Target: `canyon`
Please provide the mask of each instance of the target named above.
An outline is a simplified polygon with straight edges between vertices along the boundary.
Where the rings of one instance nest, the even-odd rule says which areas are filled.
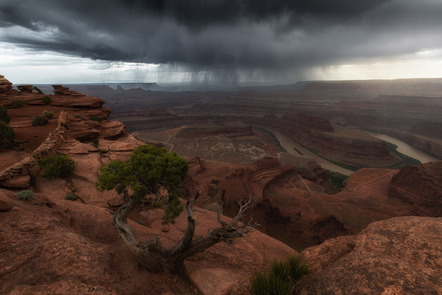
[[[1,293],[20,294],[45,294],[49,293],[80,294],[91,292],[98,294],[247,294],[248,279],[254,271],[266,269],[274,259],[299,252],[313,270],[303,283],[301,294],[358,293],[372,294],[386,292],[438,294],[442,287],[436,276],[440,272],[442,195],[442,161],[412,166],[406,165],[408,160],[384,142],[369,135],[365,130],[387,133],[389,127],[414,136],[440,114],[439,98],[428,99],[428,117],[422,118],[422,111],[411,112],[412,102],[401,108],[407,115],[399,115],[394,125],[385,127],[362,125],[366,118],[335,110],[342,104],[353,111],[384,109],[374,91],[352,100],[348,92],[365,93],[374,85],[363,87],[356,83],[312,83],[301,90],[282,92],[272,100],[268,91],[174,93],[95,86],[66,87],[55,84],[49,105],[32,86],[14,89],[8,80],[0,78],[0,104],[6,106],[11,120],[9,124],[15,131],[15,146],[0,148],[0,208],[2,238],[0,271]],[[255,206],[248,214],[261,225],[247,237],[236,240],[233,248],[221,243],[187,260],[190,282],[174,275],[150,273],[138,266],[112,227],[112,211],[121,204],[117,192],[98,192],[95,187],[100,165],[116,159],[126,160],[133,149],[146,141],[178,153],[189,161],[189,174],[183,185],[183,200],[202,190],[195,214],[199,236],[216,226],[216,211],[220,208],[225,216],[235,216],[239,201],[253,195]],[[151,239],[158,235],[164,243],[178,242],[186,228],[185,216],[181,215],[176,224],[166,229],[161,226],[161,210],[139,209],[128,218],[139,237]],[[326,190],[332,180],[329,173],[316,162],[294,149],[289,152],[278,141],[277,131],[318,156],[352,169],[342,186],[331,194]],[[42,177],[34,159],[53,153],[67,154],[77,163],[74,175],[66,179],[47,179]],[[330,91],[330,87],[340,89],[343,93],[330,96],[341,99],[324,107],[320,102],[300,97]],[[47,125],[32,127],[31,118],[45,110],[55,112]],[[36,197],[30,201],[17,200],[15,194],[22,189],[31,189]],[[383,87],[398,89],[412,95],[422,95],[423,86],[393,87]],[[436,126],[424,134],[437,148]],[[83,88],[109,94],[92,97],[81,93]],[[22,100],[26,104],[19,108],[10,108],[12,100]],[[66,194],[73,191],[80,197],[75,201],[65,200]],[[390,114],[376,114],[378,120],[387,120]],[[433,93],[438,93],[438,86],[427,82]]]

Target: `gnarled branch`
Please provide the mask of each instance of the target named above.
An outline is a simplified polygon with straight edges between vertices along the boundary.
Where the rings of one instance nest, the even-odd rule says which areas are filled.
[[[216,216],[221,227],[209,230],[208,234],[205,236],[194,238],[195,227],[196,223],[193,213],[195,203],[202,192],[199,191],[194,198],[186,203],[187,223],[187,229],[185,235],[175,246],[165,249],[158,236],[155,241],[141,242],[137,241],[135,236],[131,228],[126,221],[128,214],[134,207],[136,203],[135,199],[130,197],[125,198],[125,202],[120,208],[114,218],[114,226],[119,232],[124,241],[128,246],[131,253],[135,255],[139,262],[152,272],[167,272],[185,275],[184,259],[201,252],[214,245],[220,242],[225,242],[232,245],[233,239],[242,237],[253,230],[257,225],[257,223],[252,223],[252,219],[245,223],[240,222],[246,210],[253,206],[252,198],[243,202],[239,202],[240,206],[238,213],[229,223],[222,220],[220,210]]]

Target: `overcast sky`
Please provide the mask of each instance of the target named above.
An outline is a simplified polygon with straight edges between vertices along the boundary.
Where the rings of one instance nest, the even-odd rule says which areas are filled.
[[[293,83],[299,80],[324,79],[362,79],[422,77],[442,77],[442,0],[175,0],[0,0],[0,72],[14,83],[52,83],[124,81],[131,82],[187,82],[192,81],[226,83],[250,82]]]

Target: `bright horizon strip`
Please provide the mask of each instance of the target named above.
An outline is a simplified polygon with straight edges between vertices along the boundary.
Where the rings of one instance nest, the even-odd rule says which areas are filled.
[[[190,83],[192,74],[183,67],[172,67],[153,64],[103,61],[48,52],[33,52],[14,46],[5,46],[0,44],[0,74],[4,76],[14,84],[87,83],[97,83],[118,82],[122,83],[145,82],[170,83]],[[383,60],[379,59],[368,62],[352,63],[343,63],[338,65],[319,67],[314,68],[308,71],[306,77],[291,80],[288,76],[286,84],[294,83],[298,80],[362,80],[416,78],[442,78],[442,50],[424,50],[411,55],[393,58],[389,60]],[[245,78],[239,80],[246,83],[255,81]],[[267,81],[271,83],[278,84],[278,81]]]

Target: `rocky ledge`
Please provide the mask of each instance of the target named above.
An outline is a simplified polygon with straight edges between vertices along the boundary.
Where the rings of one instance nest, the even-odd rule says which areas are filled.
[[[407,166],[401,169],[398,174],[394,176],[391,182],[389,190],[389,196],[393,198],[397,198],[406,202],[413,206],[413,210],[416,215],[427,216],[442,217],[442,162],[433,162],[422,165],[414,166]]]
[[[442,266],[442,218],[418,217],[400,217],[372,223],[364,230],[356,236],[346,236],[328,240],[320,245],[303,250],[302,255],[310,264],[313,272],[307,280],[301,294],[436,294],[442,294],[442,282],[440,278]]]

